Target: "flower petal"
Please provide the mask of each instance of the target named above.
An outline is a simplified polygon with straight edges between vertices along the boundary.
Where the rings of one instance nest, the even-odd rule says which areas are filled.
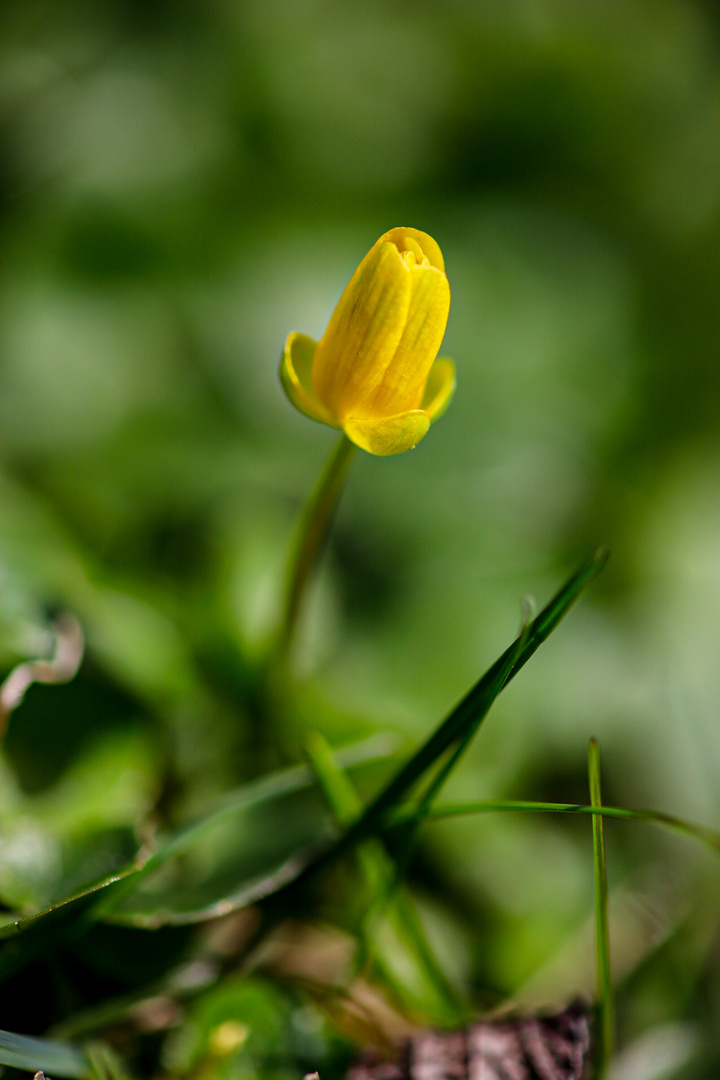
[[[450,292],[447,279],[442,271],[425,263],[406,266],[411,288],[410,302],[403,333],[381,381],[362,401],[361,412],[366,415],[393,415],[418,407],[432,365],[436,357],[445,332],[450,304]]]
[[[339,426],[329,412],[316,398],[312,383],[311,371],[317,344],[314,340],[298,332],[291,332],[287,338],[281,359],[279,372],[281,381],[286,394],[293,405],[310,418],[334,426]]]
[[[414,448],[427,432],[430,422],[428,414],[420,410],[412,410],[401,414],[375,421],[353,418],[348,418],[343,425],[346,435],[357,445],[370,453],[380,456],[387,456],[401,453]]]
[[[440,417],[450,403],[456,387],[455,367],[453,361],[447,358],[438,358],[433,365],[424,390],[421,405],[422,410],[427,413],[432,423]]]
[[[395,245],[381,240],[376,243],[361,262],[344,291],[317,349],[313,365],[313,382],[316,396],[334,416],[341,420],[353,412],[355,406],[370,394],[380,382],[398,346],[406,324],[411,294],[410,270]]]

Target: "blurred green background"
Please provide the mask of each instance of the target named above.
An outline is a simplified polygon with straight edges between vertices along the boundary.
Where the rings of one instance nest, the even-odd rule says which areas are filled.
[[[514,637],[523,594],[545,601],[569,571],[601,541],[613,551],[604,576],[498,703],[449,790],[455,798],[512,797],[586,801],[586,739],[595,734],[603,748],[605,801],[661,809],[711,825],[720,823],[720,423],[720,15],[710,0],[460,0],[439,2],[5,0],[0,11],[0,655],[4,669],[46,647],[48,612],[72,610],[87,632],[88,657],[74,684],[31,689],[8,729],[3,768],[0,892],[7,909],[34,910],[66,884],[109,871],[134,851],[136,825],[155,807],[172,822],[198,810],[217,794],[299,753],[298,729],[268,733],[254,711],[249,674],[272,624],[289,530],[336,436],[292,410],[276,379],[281,345],[292,328],[319,337],[350,273],[381,232],[401,223],[432,233],[442,247],[453,296],[444,353],[456,359],[459,389],[450,410],[415,451],[391,460],[360,455],[343,501],[332,546],[303,624],[297,717],[339,745],[378,730],[399,732],[404,751],[420,739]],[[489,817],[427,828],[413,872],[443,963],[479,1000],[553,1001],[592,985],[590,828],[588,821]],[[710,854],[641,827],[618,823],[608,829],[622,1045],[660,1047],[666,1073],[627,1063],[622,1077],[716,1076],[720,1058],[719,869]],[[2,1022],[39,1033],[62,1017],[52,1005]]]

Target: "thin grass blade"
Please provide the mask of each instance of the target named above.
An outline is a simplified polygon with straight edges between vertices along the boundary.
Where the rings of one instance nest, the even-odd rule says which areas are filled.
[[[415,754],[369,805],[363,814],[340,840],[334,853],[348,849],[362,837],[378,829],[387,813],[396,807],[416,784],[453,744],[462,739],[468,731],[476,732],[498,695],[552,632],[582,593],[602,569],[608,557],[607,549],[599,549],[579,571],[571,577],[549,603],[488,670]]]
[[[429,823],[454,817],[485,813],[523,812],[591,815],[622,820],[643,822],[678,833],[710,847],[716,854],[720,854],[720,832],[659,811],[606,806],[594,807],[589,804],[560,803],[526,800],[485,800],[477,802],[436,806],[427,813],[423,820]],[[415,807],[400,807],[383,828],[387,830],[403,829],[415,820]]]
[[[594,813],[592,820],[594,864],[594,895],[596,938],[597,987],[598,1005],[597,1075],[600,1080],[609,1066],[614,1048],[615,1016],[610,954],[607,870],[602,817]],[[599,745],[595,739],[590,739],[588,753],[588,771],[591,802],[594,809],[602,806],[600,755]]]
[[[392,991],[399,1003],[429,1011],[440,1021],[455,1022],[465,1009],[453,987],[449,982],[430,945],[411,896],[399,884],[394,865],[380,840],[368,840],[357,849],[358,864],[372,899],[361,928],[360,941],[361,948],[356,963],[356,972],[375,966],[380,972],[384,982]],[[319,733],[310,732],[305,741],[305,751],[329,805],[339,824],[346,825],[357,818],[362,805],[349,777],[338,766],[331,748]],[[377,949],[377,922],[384,914],[398,942],[402,945],[415,972],[410,992],[407,978],[401,983]]]

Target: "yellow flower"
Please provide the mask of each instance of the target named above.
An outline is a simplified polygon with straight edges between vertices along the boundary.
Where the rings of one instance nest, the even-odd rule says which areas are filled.
[[[429,235],[410,228],[395,228],[384,234],[365,256],[350,280],[319,343],[295,331],[287,337],[280,367],[281,382],[290,401],[309,417],[340,429],[357,445],[375,455],[390,455],[413,449],[448,404],[455,387],[454,365],[449,359],[435,359],[445,331],[451,297],[440,248]]]

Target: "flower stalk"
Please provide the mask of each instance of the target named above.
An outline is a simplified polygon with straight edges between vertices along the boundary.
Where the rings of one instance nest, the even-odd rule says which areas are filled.
[[[289,566],[285,591],[284,606],[277,647],[278,657],[284,661],[290,656],[299,614],[308,583],[326,545],[337,508],[357,447],[344,434],[340,439],[326,465],[298,523]]]

